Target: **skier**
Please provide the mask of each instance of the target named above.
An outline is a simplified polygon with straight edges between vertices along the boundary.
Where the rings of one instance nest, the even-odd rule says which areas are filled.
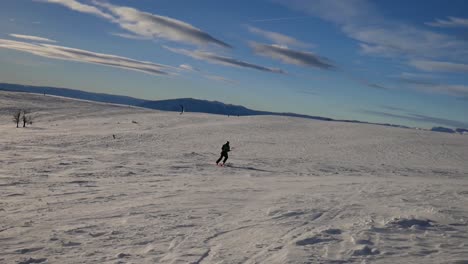
[[[181,109],[180,115],[182,115],[184,112],[184,106],[182,104],[180,105]]]
[[[228,158],[228,153],[231,149],[230,148],[229,141],[227,141],[227,143],[222,146],[222,150],[220,158],[216,161],[216,165],[218,165],[218,164],[222,159],[224,156],[223,164],[221,165],[224,165]]]

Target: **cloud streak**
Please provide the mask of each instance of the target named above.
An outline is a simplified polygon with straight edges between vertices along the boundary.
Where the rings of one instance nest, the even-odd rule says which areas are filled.
[[[295,17],[282,17],[274,18],[260,19],[250,20],[253,22],[267,22],[278,21],[291,20],[295,20],[309,18],[306,16],[299,16]]]
[[[282,61],[283,63],[316,68],[326,70],[330,70],[336,68],[331,61],[326,58],[318,56],[310,52],[299,51],[276,45],[268,45],[253,42],[250,44],[256,54],[278,60]]]
[[[210,52],[200,51],[193,51],[185,49],[174,48],[163,46],[168,50],[175,53],[191,57],[195,59],[200,60],[211,63],[227,66],[233,67],[253,69],[261,71],[275,73],[286,74],[286,72],[280,69],[266,67],[243,61],[234,58],[222,56]]]
[[[47,3],[58,4],[66,7],[72,10],[79,12],[90,14],[110,20],[114,20],[114,17],[109,14],[106,13],[94,6],[83,4],[82,3],[75,0],[34,0],[37,2],[42,2]]]
[[[211,44],[226,48],[232,48],[229,44],[215,38],[209,34],[185,22],[176,19],[144,12],[134,8],[114,5],[109,3],[102,2],[94,0],[91,2],[95,5],[89,5],[83,4],[75,0],[40,0],[40,2],[59,4],[75,11],[91,14],[105,19],[112,23],[118,24],[123,29],[131,33],[135,36],[152,39],[162,39],[170,41],[199,45],[206,45]],[[128,37],[131,35],[116,35],[123,37]]]
[[[468,64],[464,64],[449,62],[440,61],[420,60],[412,60],[408,63],[412,66],[420,70],[431,72],[443,72],[464,73],[468,73]]]
[[[141,36],[137,35],[124,33],[109,33],[112,35],[118,37],[130,39],[137,40],[149,40],[152,38],[150,37]]]
[[[78,49],[61,46],[46,44],[33,44],[24,42],[0,39],[0,48],[4,48],[28,53],[47,58],[78,62],[95,64],[112,67],[141,72],[154,75],[174,75],[177,68],[145,61],[140,61],[124,57],[108,54],[99,53]]]
[[[373,88],[383,90],[390,90],[390,89],[382,85],[374,83],[367,83],[367,86]]]
[[[464,27],[468,28],[468,19],[466,18],[450,17],[449,16],[447,20],[438,19],[437,18],[435,22],[427,22],[426,24],[430,26],[437,27],[447,28],[454,27]]]
[[[247,27],[250,32],[265,38],[271,41],[276,44],[280,45],[291,46],[300,46],[304,47],[309,46],[309,45],[298,40],[294,38],[280,33],[269,31],[263,30],[256,27],[248,26]]]
[[[464,98],[468,98],[468,86],[464,85],[449,85],[441,84],[439,85],[425,85],[419,86],[420,88],[419,89],[430,92],[444,94],[457,97]]]
[[[54,43],[57,41],[41,37],[27,35],[15,34],[9,34],[9,36],[16,38],[29,40],[43,42],[47,42]]]
[[[457,97],[463,99],[463,100],[468,99],[468,86],[460,84],[442,84],[436,81],[432,78],[422,74],[403,73],[399,77],[395,78],[402,83],[409,85],[409,89],[410,88],[424,92],[429,93],[434,93],[447,95]]]
[[[404,23],[383,18],[383,17],[371,2],[364,0],[350,0],[346,1],[338,0],[271,0],[280,3],[296,10],[307,13],[333,23],[340,27],[343,33],[354,40],[358,41],[363,53],[375,55],[392,57],[396,55],[407,57],[436,57],[441,56],[455,58],[468,55],[468,42],[460,40],[451,36],[437,33]]]
[[[419,122],[434,124],[452,127],[457,128],[463,128],[468,127],[468,124],[460,121],[443,118],[434,117],[420,114],[409,113],[407,114],[397,114],[378,111],[368,110],[363,110],[362,112],[373,115],[377,116],[394,118],[412,121]]]
[[[190,65],[186,64],[182,64],[178,67],[181,69],[186,71],[195,72],[199,72],[200,70]]]
[[[238,84],[238,82],[231,79],[226,78],[222,76],[211,74],[204,72],[199,69],[188,64],[182,64],[180,65],[179,66],[179,70],[180,69],[187,72],[195,73],[195,72],[200,74],[201,77],[211,80],[224,83],[231,84]]]
[[[238,82],[221,76],[215,75],[204,75],[202,76],[208,79],[212,80],[229,84],[234,85],[234,84],[238,84]]]

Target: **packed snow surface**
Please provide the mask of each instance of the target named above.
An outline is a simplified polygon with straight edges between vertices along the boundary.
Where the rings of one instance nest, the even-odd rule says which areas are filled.
[[[468,263],[468,136],[370,125],[320,121],[274,116],[234,117],[189,113],[160,112],[129,107],[80,101],[48,96],[0,92],[0,263],[321,263]],[[10,112],[17,107],[34,110],[35,118],[33,126],[16,129]],[[226,167],[215,166],[221,147],[228,139],[233,147]]]

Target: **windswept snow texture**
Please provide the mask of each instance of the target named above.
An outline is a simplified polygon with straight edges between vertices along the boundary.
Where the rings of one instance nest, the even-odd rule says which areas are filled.
[[[325,122],[296,118],[271,116],[229,117],[204,114],[163,112],[29,94],[0,92],[0,263],[336,263],[468,263],[468,140],[466,136],[351,123]],[[9,113],[19,106],[35,111],[35,121],[32,127],[16,129]],[[233,147],[227,168],[214,166],[222,145],[228,139]]]

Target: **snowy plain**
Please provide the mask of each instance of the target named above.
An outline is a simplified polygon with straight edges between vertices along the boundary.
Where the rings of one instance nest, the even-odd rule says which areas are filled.
[[[231,117],[205,114],[165,112],[22,93],[0,92],[0,263],[298,263],[468,263],[468,136],[361,124],[316,121],[297,118],[272,116]],[[27,128],[15,128],[10,113],[15,107],[34,110],[35,123]],[[214,166],[221,147],[228,139],[233,147],[227,167]]]

